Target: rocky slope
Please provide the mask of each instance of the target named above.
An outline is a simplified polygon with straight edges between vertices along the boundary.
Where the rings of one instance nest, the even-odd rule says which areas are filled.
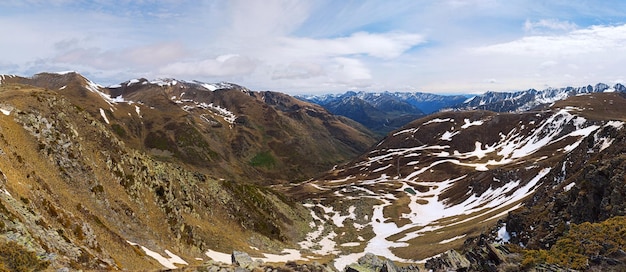
[[[252,92],[238,85],[226,83],[212,84],[179,81],[172,79],[150,81],[143,79],[134,79],[115,86],[104,88],[75,73],[55,74],[42,73],[30,78],[15,77],[4,81],[31,85],[55,91],[105,123],[120,139],[133,148],[145,151],[165,161],[172,159],[211,170],[222,176],[240,179],[253,176],[264,177],[268,181],[305,179],[359,154],[374,142],[373,134],[358,124],[346,118],[334,116],[319,106],[303,102],[283,94],[270,92]]]
[[[208,85],[192,82],[133,80],[112,88],[104,88],[75,73],[41,74],[30,77],[0,76],[0,246],[14,249],[24,257],[35,253],[36,259],[17,259],[0,254],[3,266],[14,267],[31,263],[30,268],[107,270],[112,269],[144,270],[200,264],[214,257],[213,252],[229,252],[235,249],[245,250],[256,256],[272,253],[277,254],[301,241],[309,230],[310,215],[304,207],[263,184],[302,179],[349,158],[371,144],[372,138],[366,129],[348,120],[334,116],[318,106],[302,102],[282,94],[267,92],[259,93],[231,84]]]

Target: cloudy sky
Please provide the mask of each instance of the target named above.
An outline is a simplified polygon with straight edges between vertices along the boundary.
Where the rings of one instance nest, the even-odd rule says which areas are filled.
[[[272,90],[295,94],[309,94],[363,90],[417,91],[439,93],[471,93],[553,87],[578,86],[603,82],[609,84],[626,82],[626,0],[587,0],[406,0],[353,1],[345,0],[118,0],[0,0],[0,73],[29,76],[39,72],[74,70],[103,85],[115,84],[134,78],[172,78],[209,82],[230,81],[255,90]]]

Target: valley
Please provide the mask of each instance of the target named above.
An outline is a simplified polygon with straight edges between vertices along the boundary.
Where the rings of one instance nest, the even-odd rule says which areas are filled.
[[[26,252],[33,252],[48,269],[116,270],[207,269],[207,262],[230,263],[232,251],[242,251],[269,265],[284,265],[289,262],[322,264],[326,269],[342,271],[370,252],[407,269],[450,269],[441,253],[464,255],[490,244],[508,247],[507,254],[519,258],[552,249],[572,224],[600,223],[625,213],[622,195],[624,130],[626,102],[621,85],[603,85],[499,95],[487,94],[471,98],[455,96],[430,115],[407,106],[407,117],[382,131],[379,123],[363,123],[335,114],[322,106],[273,91],[256,92],[232,83],[207,83],[169,79],[134,79],[105,88],[75,72],[38,74],[31,77],[0,76],[0,239],[4,243],[15,243]],[[546,263],[558,268],[580,267],[562,260],[535,260],[524,263],[518,259],[497,264],[528,271]],[[481,271],[481,260],[464,257],[469,264],[460,268]],[[623,267],[600,261],[582,267]],[[400,108],[395,101],[387,106]],[[572,208],[563,203],[575,203]]]

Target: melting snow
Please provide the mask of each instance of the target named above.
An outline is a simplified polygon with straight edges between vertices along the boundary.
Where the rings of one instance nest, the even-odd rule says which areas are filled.
[[[0,105],[0,112],[4,113],[3,114],[8,116],[13,111],[14,107],[7,105]]]
[[[458,236],[448,239],[443,240],[438,243],[440,244],[444,244],[449,243],[456,240],[463,238],[467,235],[465,234]]]
[[[135,110],[137,114],[141,119],[142,117],[142,116],[140,112],[140,107],[136,105],[135,106]]]
[[[211,91],[214,91],[218,89],[218,87],[212,84],[209,84],[205,83],[200,85],[207,89]]]
[[[69,71],[53,72],[51,73],[53,74],[64,75],[72,73],[76,73],[76,71],[73,71],[69,70]]]
[[[339,246],[346,247],[355,247],[360,245],[360,243],[358,242],[347,242],[349,243],[344,243]]]
[[[231,255],[229,254],[224,253],[216,251],[210,249],[204,253],[213,260],[219,262],[230,264],[232,262]]]
[[[195,106],[184,105],[182,108],[186,111],[198,107],[196,108],[208,109],[222,117],[225,121],[231,124],[235,124],[234,123],[237,118],[237,116],[232,112],[226,109],[212,103],[207,104],[203,102],[199,103],[194,101],[188,100],[175,100],[176,97],[172,97],[172,100],[177,103],[187,102],[191,102],[195,103]]]
[[[439,138],[442,140],[451,141],[453,136],[454,136],[460,133],[460,131],[453,132],[447,131]]]
[[[397,261],[403,261],[392,253],[390,248],[407,246],[407,242],[429,231],[435,231],[447,226],[466,223],[475,220],[489,221],[501,217],[523,205],[521,201],[533,194],[540,184],[541,179],[551,172],[552,168],[525,167],[526,171],[531,171],[536,174],[529,180],[499,181],[499,187],[492,186],[479,195],[471,194],[461,203],[452,206],[438,196],[468,176],[440,181],[420,181],[419,176],[440,164],[449,163],[473,168],[479,171],[485,171],[490,166],[504,165],[512,163],[524,163],[524,160],[518,160],[534,153],[544,147],[570,137],[577,138],[575,143],[564,148],[565,152],[571,151],[592,133],[596,132],[596,146],[602,149],[608,147],[613,141],[598,136],[601,126],[589,124],[584,118],[570,113],[574,107],[557,111],[541,122],[532,121],[526,124],[522,123],[508,132],[500,132],[500,140],[493,143],[482,143],[476,140],[474,151],[460,153],[458,150],[450,150],[450,146],[432,146],[424,145],[416,147],[372,150],[367,159],[355,164],[354,168],[373,173],[381,172],[379,178],[375,177],[350,185],[350,191],[362,190],[362,194],[356,198],[368,197],[379,199],[383,203],[373,206],[373,215],[368,224],[376,236],[367,242],[364,252],[341,255],[335,260],[337,268],[341,270],[347,265],[355,261],[367,251]],[[393,194],[382,195],[362,186],[386,182],[401,183],[400,193],[409,187],[418,186],[429,190],[406,195],[411,199],[408,206],[410,212],[400,215],[411,222],[400,227],[384,216],[383,209],[396,199]],[[414,158],[405,165],[415,165],[426,159],[429,163],[400,180],[391,180],[388,176],[389,168],[393,167],[393,162],[400,157]],[[336,183],[348,181],[356,177],[351,176],[342,179],[327,181],[331,186],[314,185],[321,190],[332,190]],[[504,226],[497,231],[501,241],[509,241],[510,235]],[[472,121],[464,119],[463,129],[484,124],[484,120]],[[460,215],[466,215],[465,219],[439,225],[438,221]],[[330,207],[323,207],[325,219],[340,215]],[[447,140],[459,133],[453,130],[444,132],[440,139]],[[319,225],[315,234],[316,240],[308,239],[311,244],[322,236],[323,226]],[[625,123],[611,120],[604,125],[621,128]],[[434,119],[423,124],[447,122],[455,122],[449,119]],[[400,238],[392,242],[386,238],[399,233],[404,235]],[[414,128],[400,131],[394,134],[414,133],[418,130]],[[458,236],[439,242],[448,243],[464,236]],[[336,190],[338,196],[346,197],[343,190]],[[575,184],[570,184],[563,189],[568,191]],[[334,238],[333,232],[324,238]],[[323,222],[312,210],[313,216]],[[343,219],[340,224],[334,224],[343,226]],[[353,224],[356,230],[358,224]],[[538,160],[548,158],[544,156]],[[484,160],[491,157],[495,159]]]
[[[165,254],[169,255],[169,258],[164,257],[158,253],[150,250],[147,248],[143,246],[133,242],[127,241],[130,245],[135,246],[140,246],[143,251],[149,256],[153,258],[159,262],[160,264],[169,269],[175,269],[178,267],[174,264],[177,264],[188,265],[188,263],[178,256],[174,254],[168,250],[165,250]]]
[[[464,121],[465,124],[460,127],[463,129],[464,129],[468,128],[472,126],[478,126],[483,124],[485,122],[481,120],[470,122],[470,120],[466,118]]]
[[[104,110],[102,108],[98,109],[100,110],[100,113],[102,117],[107,124],[111,124],[110,123],[106,115]]]
[[[569,184],[562,189],[566,192],[570,190],[575,186],[575,182],[573,182]]]
[[[506,228],[506,224],[504,224],[497,232],[497,236],[500,240],[501,241],[505,243],[508,243],[510,239],[510,237],[509,233],[508,233]]]
[[[427,122],[422,124],[422,126],[427,125],[433,123],[451,122],[454,122],[454,120],[450,118],[440,119],[441,118],[436,118],[431,120],[430,120]]]

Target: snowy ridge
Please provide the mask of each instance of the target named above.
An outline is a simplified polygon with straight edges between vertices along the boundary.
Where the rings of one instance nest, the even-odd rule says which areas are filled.
[[[197,102],[192,100],[182,99],[177,101],[173,96],[172,100],[176,103],[180,104],[187,103],[181,107],[184,111],[189,111],[195,108],[205,109],[208,110],[224,119],[227,122],[233,126],[237,117],[234,113],[233,113],[225,108],[220,107],[219,105],[215,105],[212,103]],[[190,102],[193,105],[189,105]]]
[[[187,81],[168,78],[162,78],[154,80],[148,82],[151,84],[154,84],[163,87],[170,87],[175,86],[180,83],[190,84],[193,85],[200,86],[205,89],[209,91],[213,91],[221,89],[226,89],[241,88],[234,84],[226,82],[212,83],[206,83],[198,81]],[[147,84],[146,81],[141,80],[137,79],[133,79],[125,83],[126,87],[137,83],[142,82],[142,84]]]
[[[594,86],[589,85],[581,87],[549,88],[539,91],[534,89],[530,89],[525,91],[511,92],[487,92],[483,94],[475,96],[465,101],[460,105],[453,108],[466,110],[471,109],[483,109],[501,112],[523,112],[544,104],[548,104],[565,99],[572,96],[583,95],[592,93],[613,92],[624,92],[626,89],[623,85],[618,83],[611,87],[603,83],[599,83]]]

